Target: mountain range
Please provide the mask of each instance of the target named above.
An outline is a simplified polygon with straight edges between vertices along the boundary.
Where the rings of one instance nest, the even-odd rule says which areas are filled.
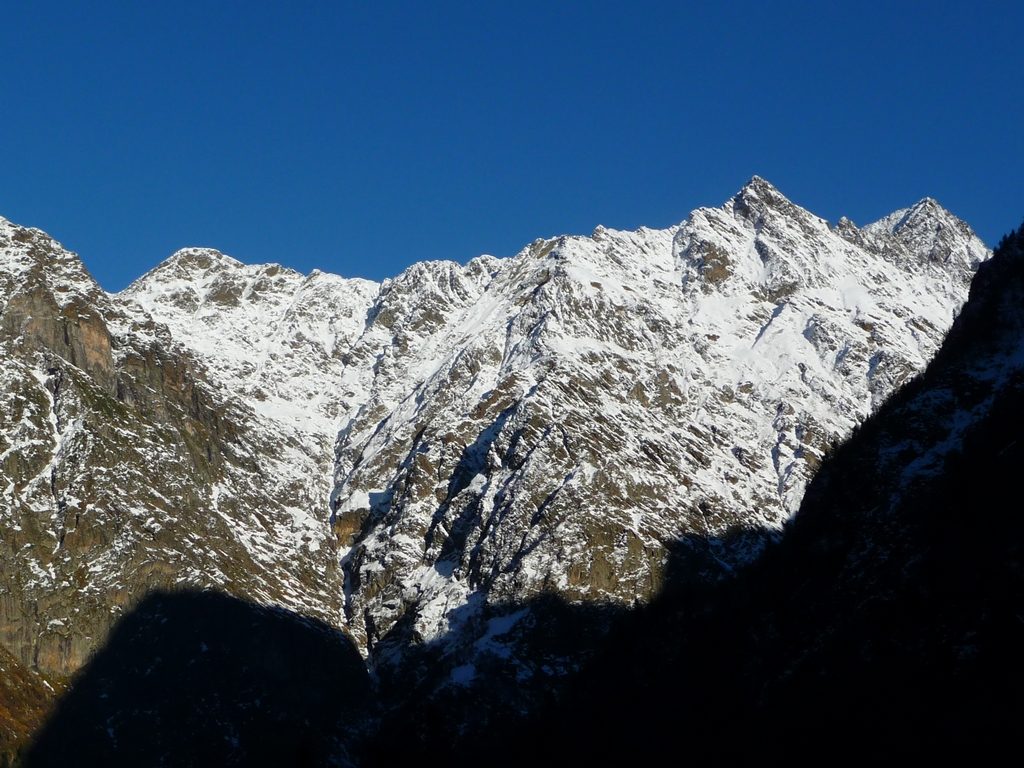
[[[826,487],[821,465],[853,450],[850,435],[920,374],[937,353],[989,251],[965,224],[929,198],[861,228],[844,219],[832,225],[788,200],[757,176],[721,207],[698,209],[676,227],[536,240],[513,258],[421,263],[380,284],[315,272],[306,276],[276,265],[248,266],[212,249],[182,249],[117,295],[103,292],[77,257],[41,232],[0,220],[0,455],[5,490],[0,499],[0,691],[15,705],[0,706],[0,732],[14,745],[39,727],[57,692],[88,690],[89,670],[104,659],[103,647],[147,608],[147,595],[209,590],[247,600],[260,623],[268,611],[291,611],[322,633],[342,632],[389,712],[405,712],[420,742],[542,709],[552,690],[572,690],[575,671],[608,657],[606,638],[625,618],[699,589],[717,593],[792,546],[807,488]],[[993,406],[984,394],[1016,364],[1016,352],[1000,339],[986,360],[960,364],[966,380],[914,406],[882,446],[870,449],[881,500],[895,508],[917,479],[939,473],[964,436]],[[115,712],[96,738],[122,741]]]

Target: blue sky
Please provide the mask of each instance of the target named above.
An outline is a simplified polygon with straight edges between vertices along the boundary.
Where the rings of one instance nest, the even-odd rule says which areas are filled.
[[[591,232],[596,224],[621,228],[670,225],[700,205],[720,205],[754,173],[768,178],[794,201],[833,221],[843,214],[862,224],[930,194],[966,220],[990,243],[1024,218],[1024,70],[1021,45],[1024,4],[1017,2],[759,3],[521,2],[340,2],[10,3],[0,17],[0,168],[0,214],[20,224],[42,227],[80,254],[105,288],[118,290],[183,245],[211,245],[248,262],[274,262],[378,279],[395,274],[415,260],[512,254],[538,236]]]

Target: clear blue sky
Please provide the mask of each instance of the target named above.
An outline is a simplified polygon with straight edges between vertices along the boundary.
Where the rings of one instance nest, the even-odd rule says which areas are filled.
[[[720,205],[753,174],[765,176],[791,198],[832,221],[844,214],[862,224],[929,194],[965,219],[990,243],[1024,218],[1024,2],[769,3],[529,2],[179,2],[6,3],[0,16],[0,214],[18,223],[43,228],[79,253],[106,289],[119,289],[183,245],[212,245],[247,262],[271,262],[380,279],[417,260],[512,254],[537,236],[590,232],[597,223],[620,228],[670,225],[699,205]]]

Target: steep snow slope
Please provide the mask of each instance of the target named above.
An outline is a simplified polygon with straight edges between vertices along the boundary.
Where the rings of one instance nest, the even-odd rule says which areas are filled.
[[[351,343],[362,332],[368,308],[379,287],[370,281],[346,279],[316,271],[307,276],[276,265],[248,266],[214,250],[191,248],[180,251],[113,298],[126,313],[128,323],[117,327],[120,333],[137,336],[153,317],[170,333],[171,349],[200,361],[221,402],[242,402],[252,410],[247,426],[270,446],[262,457],[268,468],[260,486],[283,489],[293,521],[292,532],[277,532],[275,548],[286,558],[288,549],[324,541],[326,500],[331,487],[334,440],[356,404],[340,387]],[[270,542],[257,542],[252,551],[268,548]],[[226,489],[215,486],[214,495],[223,496]]]
[[[293,429],[336,437],[339,418],[350,409],[337,384],[345,368],[344,354],[363,330],[367,311],[380,286],[367,280],[348,280],[314,270],[308,277],[278,265],[248,266],[214,250],[193,248],[180,251],[117,295],[117,299],[166,325],[174,342],[201,358],[215,382],[233,396],[247,400],[259,414]]]
[[[930,358],[966,295],[970,277],[987,250],[966,226],[928,200],[861,231],[845,220],[835,228],[789,201],[757,177],[721,208],[697,210],[677,228],[620,232],[600,228],[591,236],[538,241],[509,261],[480,260],[462,268],[449,264],[419,265],[392,283],[373,306],[367,330],[353,346],[353,360],[377,361],[364,384],[370,396],[340,437],[333,521],[346,552],[347,618],[357,637],[372,645],[401,623],[403,640],[434,639],[463,622],[476,594],[502,601],[550,590],[571,599],[630,601],[651,595],[658,587],[667,544],[684,535],[714,540],[731,528],[778,527],[797,507],[806,483],[824,452]],[[724,568],[746,552],[718,552]]]

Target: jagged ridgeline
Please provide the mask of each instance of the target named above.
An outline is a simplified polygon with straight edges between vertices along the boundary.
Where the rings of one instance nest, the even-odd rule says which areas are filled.
[[[754,556],[795,511],[824,454],[930,360],[966,296],[972,274],[989,253],[968,226],[928,199],[871,225],[827,224],[757,177],[722,207],[696,210],[679,226],[536,241],[513,258],[421,263],[381,284],[313,272],[308,277],[276,265],[248,266],[207,248],[182,250],[119,294],[105,294],[76,257],[43,233],[0,220],[0,643],[4,668],[37,681],[39,701],[68,679],[105,640],[116,619],[153,589],[209,588],[298,612],[346,631],[382,680],[414,680],[424,695],[475,692],[489,669],[506,669],[524,692],[574,668],[581,655],[573,643],[528,656],[519,644],[540,621],[519,605],[533,598],[592,605],[595,637],[608,615],[658,593],[674,543],[689,542],[691,579],[712,580]]]

